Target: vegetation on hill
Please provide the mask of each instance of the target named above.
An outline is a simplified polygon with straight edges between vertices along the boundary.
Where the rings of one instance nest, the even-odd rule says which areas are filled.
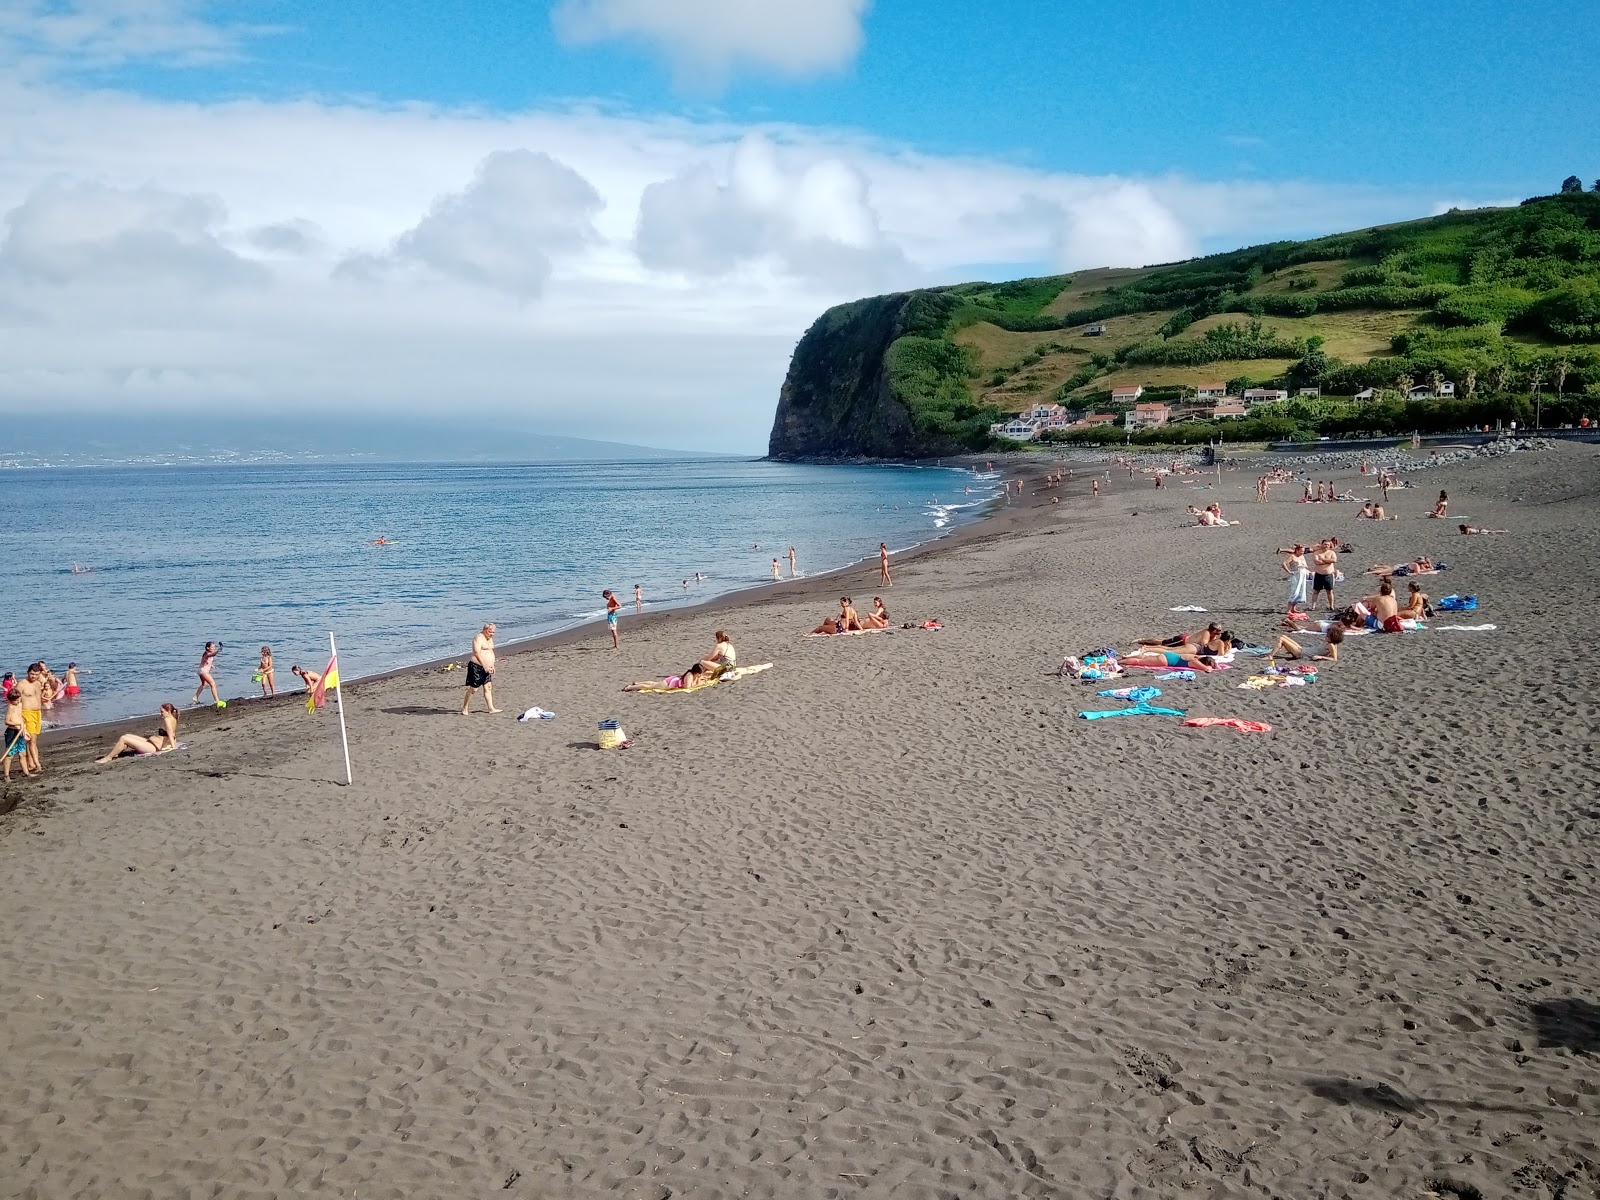
[[[1400,432],[1529,419],[1537,402],[1550,422],[1600,412],[1600,194],[1565,188],[1509,209],[1455,210],[1437,217],[1304,241],[1271,243],[1161,267],[956,285],[879,298],[894,307],[894,323],[880,364],[850,365],[877,372],[871,394],[901,404],[919,450],[986,446],[990,424],[1041,401],[1105,407],[1112,386],[1141,383],[1174,396],[1205,383],[1320,388],[1318,404],[1292,403],[1258,415],[1281,436],[1314,432]],[[1403,397],[1410,385],[1454,382],[1458,399],[1420,404]],[[824,344],[809,333],[796,353],[787,390],[814,369],[807,346]],[[1376,402],[1357,405],[1348,397],[1375,388]],[[1162,432],[1167,440],[1205,432],[1197,428]],[[833,327],[836,308],[813,328]]]

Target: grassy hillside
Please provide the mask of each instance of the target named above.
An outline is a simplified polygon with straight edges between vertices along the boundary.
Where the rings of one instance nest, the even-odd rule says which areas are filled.
[[[1113,385],[1137,383],[1174,390],[1211,382],[1319,386],[1330,397],[1449,378],[1463,399],[1439,408],[1440,419],[1463,425],[1478,412],[1520,411],[1517,399],[1538,391],[1552,421],[1600,408],[1600,193],[1539,197],[1516,208],[1475,210],[1300,242],[1273,243],[1156,268],[1093,271],[1003,283],[970,283],[915,293],[917,321],[886,353],[887,380],[921,434],[976,446],[984,443],[988,423],[1038,402],[1103,403]],[[1333,408],[1289,414],[1294,419],[1326,418]],[[1085,334],[1092,323],[1106,326],[1102,337]],[[1375,428],[1385,412],[1368,410]]]

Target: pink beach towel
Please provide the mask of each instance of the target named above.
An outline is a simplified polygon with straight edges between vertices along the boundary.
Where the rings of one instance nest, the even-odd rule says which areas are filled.
[[[1181,725],[1192,727],[1211,727],[1222,726],[1248,733],[1266,733],[1272,731],[1272,726],[1268,723],[1232,717],[1223,718],[1211,717],[1197,717],[1184,720]]]

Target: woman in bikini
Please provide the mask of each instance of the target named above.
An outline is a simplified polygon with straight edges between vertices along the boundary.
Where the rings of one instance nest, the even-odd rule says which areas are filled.
[[[881,598],[874,596],[873,601],[873,610],[860,620],[864,629],[885,629],[889,627],[890,621],[890,615]]]
[[[626,686],[621,690],[627,692],[635,692],[643,690],[661,691],[680,690],[692,690],[709,682],[708,673],[700,662],[685,670],[683,676],[667,676],[662,678],[638,681]]]
[[[304,669],[296,665],[291,665],[291,674],[300,678],[305,685],[307,692],[313,692],[323,676],[316,672]]]
[[[1124,666],[1173,669],[1186,669],[1207,672],[1217,668],[1214,656],[1200,653],[1192,647],[1183,646],[1173,649],[1142,649],[1125,656],[1119,656],[1118,661]]]
[[[262,645],[257,674],[257,679],[261,686],[263,697],[275,696],[274,671],[273,662],[270,647]]]
[[[1398,609],[1397,616],[1401,618],[1420,620],[1427,616],[1427,606],[1429,598],[1416,582],[1409,582],[1408,587],[1407,605]]]
[[[1438,500],[1432,511],[1427,515],[1431,518],[1443,518],[1447,515],[1448,505],[1448,499],[1446,491],[1441,490]]]
[[[172,704],[164,703],[161,707],[162,728],[147,737],[132,733],[121,735],[109,753],[94,761],[98,764],[105,764],[123,756],[147,756],[165,752],[174,749],[177,745],[178,712]]]

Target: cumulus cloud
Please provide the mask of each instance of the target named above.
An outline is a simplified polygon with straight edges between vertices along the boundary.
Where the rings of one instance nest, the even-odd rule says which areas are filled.
[[[222,203],[212,196],[174,194],[151,188],[123,189],[85,182],[73,183],[58,179],[43,183],[5,217],[5,239],[0,244],[0,277],[60,286],[75,283],[151,287],[169,283],[207,290],[260,282],[265,276],[259,267],[228,250],[216,235],[226,216]]]
[[[552,9],[551,18],[558,35],[569,42],[581,44],[613,39],[639,41],[666,55],[682,83],[698,88],[721,86],[739,68],[772,72],[796,79],[840,69],[854,60],[863,42],[862,21],[870,0],[562,0]]]
[[[524,300],[539,296],[552,272],[551,253],[576,250],[597,238],[591,219],[604,206],[599,194],[583,176],[548,155],[521,149],[490,154],[479,166],[472,182],[463,191],[442,195],[418,224],[401,235],[387,256],[356,256],[345,265],[344,273],[370,279],[391,266],[417,266],[444,277],[501,291]]]
[[[1196,253],[1195,240],[1172,211],[1146,185],[1114,182],[1064,204],[1065,227],[1061,241],[1060,262],[1067,270],[1099,266],[1138,266],[1190,257]]]
[[[726,181],[719,179],[710,164],[700,162],[643,189],[634,244],[641,262],[649,268],[710,277],[725,275],[746,264],[766,260],[788,275],[826,282],[874,284],[909,273],[905,255],[887,241],[868,196],[868,182],[860,170],[835,156],[786,167],[771,140],[754,134],[743,139],[733,151]]]

